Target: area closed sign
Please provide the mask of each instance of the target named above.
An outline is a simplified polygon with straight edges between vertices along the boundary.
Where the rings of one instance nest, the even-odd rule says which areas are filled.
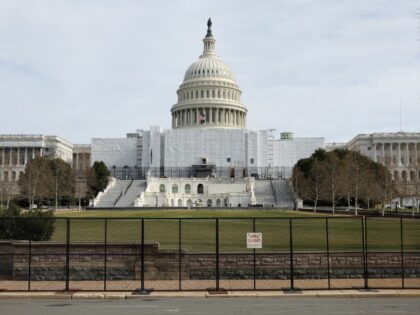
[[[247,233],[247,248],[262,248],[262,233],[258,233],[255,232],[251,233]]]

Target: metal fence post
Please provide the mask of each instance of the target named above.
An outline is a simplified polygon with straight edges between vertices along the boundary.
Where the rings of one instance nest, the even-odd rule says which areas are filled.
[[[292,220],[293,219],[289,218],[289,245],[290,263],[290,281],[291,279],[290,285],[290,289],[293,290],[294,290],[294,275],[293,256],[293,244],[292,225]]]
[[[105,218],[104,225],[104,291],[108,290],[107,289],[107,234],[108,218]]]
[[[327,259],[327,269],[328,285],[328,289],[331,289],[330,281],[331,277],[330,272],[330,259],[329,242],[329,221],[327,216],[326,218],[325,224],[326,230],[326,241]]]
[[[144,276],[145,272],[144,265],[144,218],[142,218],[141,225],[141,291],[143,291],[145,290],[144,283]]]
[[[403,219],[404,218],[400,217],[400,231],[401,255],[401,275],[402,287],[404,290],[405,286],[405,275],[404,256],[404,251],[403,232]]]
[[[67,291],[69,291],[69,281],[70,267],[69,263],[70,255],[70,220],[68,217],[66,220],[66,275],[65,282],[66,280],[65,289]]]
[[[216,256],[216,291],[218,291],[220,287],[219,286],[219,279],[220,281],[219,272],[219,220],[220,219],[216,218]]]
[[[253,289],[256,290],[256,250],[254,247],[253,252]],[[256,230],[256,220],[257,219],[253,218],[253,231],[255,234]]]
[[[364,288],[367,289],[368,289],[368,272],[367,253],[367,223],[366,218],[364,215],[362,218],[361,216],[362,224],[362,236],[363,256],[364,276]]]
[[[182,289],[182,260],[181,256],[182,252],[182,243],[181,245],[182,239],[182,227],[181,225],[182,221],[180,218],[178,221],[178,248],[179,268],[179,291],[183,290]]]
[[[33,219],[29,218],[29,231],[28,254],[28,291],[31,291],[31,270],[32,252],[32,220]]]

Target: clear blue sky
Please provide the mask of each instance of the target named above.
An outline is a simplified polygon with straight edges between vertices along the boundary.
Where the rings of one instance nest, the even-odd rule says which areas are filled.
[[[92,137],[124,137],[126,132],[155,125],[170,128],[170,108],[176,101],[176,92],[187,68],[201,53],[207,18],[212,17],[217,51],[220,57],[232,67],[243,93],[242,100],[248,108],[248,128],[252,130],[274,128],[279,132],[292,131],[297,136],[324,136],[328,142],[348,141],[358,133],[398,131],[400,127],[399,113],[401,100],[403,131],[420,131],[420,19],[416,15],[420,2],[407,0],[340,0],[209,1],[73,0],[0,0],[0,134],[33,133],[59,135],[75,143],[89,143]]]

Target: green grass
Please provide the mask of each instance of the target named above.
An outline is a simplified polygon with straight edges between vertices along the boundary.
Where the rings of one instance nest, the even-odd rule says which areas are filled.
[[[105,218],[114,218],[107,221],[107,242],[141,242],[141,222],[140,218],[144,218],[144,233],[146,242],[159,242],[161,249],[178,249],[179,235],[179,224],[181,224],[181,247],[191,253],[214,253],[216,249],[216,222],[215,218],[219,218],[219,252],[253,252],[246,248],[246,232],[253,232],[253,220],[248,218],[256,217],[255,231],[263,233],[263,249],[256,252],[275,252],[288,251],[290,246],[290,234],[289,218],[293,217],[292,224],[293,248],[295,252],[304,251],[325,251],[327,242],[326,235],[325,215],[275,210],[138,210],[134,211],[92,211],[56,213],[57,221],[52,241],[66,241],[66,222],[60,218],[78,218],[71,221],[70,230],[70,242],[91,241],[104,242]],[[360,252],[362,248],[362,222],[360,217],[349,217],[331,216],[328,225],[330,251],[343,250]],[[400,251],[400,220],[392,218],[367,218],[367,242],[369,251]],[[420,220],[404,219],[404,250],[420,250]],[[175,218],[184,218],[181,222]]]

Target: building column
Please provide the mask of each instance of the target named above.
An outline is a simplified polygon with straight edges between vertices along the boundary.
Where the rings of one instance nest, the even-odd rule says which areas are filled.
[[[401,143],[398,143],[397,146],[397,166],[401,166]]]
[[[79,170],[80,167],[79,162],[79,153],[76,153],[76,170]]]
[[[219,124],[219,108],[216,108],[216,113],[215,111],[216,115],[215,122],[217,124]],[[219,92],[220,94],[220,91]]]
[[[190,125],[193,125],[193,109],[190,109]]]
[[[383,165],[386,165],[385,154],[385,146],[384,148],[385,144],[386,143],[382,143],[382,157]]]
[[[393,151],[393,143],[390,143],[390,151],[391,161],[391,165],[394,165],[394,161],[393,163],[394,159],[394,158],[393,154],[394,156]]]
[[[213,123],[212,118],[212,108],[209,108],[209,123],[212,124]]]
[[[13,148],[10,148],[9,151],[9,165],[12,166],[12,162],[13,152]]]
[[[17,160],[16,163],[17,161],[16,165],[20,165],[20,148],[17,148]]]
[[[27,148],[25,148],[25,152],[24,155],[25,153],[24,160],[24,165],[26,165],[28,161],[27,152]]]
[[[408,167],[410,163],[409,160],[409,143],[406,143],[406,151],[405,149],[406,155],[406,163],[405,163]]]

